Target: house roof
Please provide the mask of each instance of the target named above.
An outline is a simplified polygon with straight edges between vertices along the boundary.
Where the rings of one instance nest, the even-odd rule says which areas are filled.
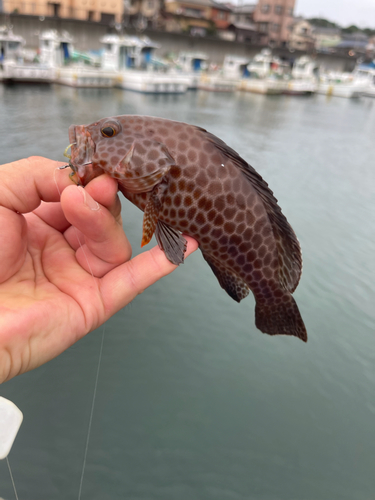
[[[192,5],[190,4],[198,5],[204,7],[212,6],[213,0],[165,0],[165,2],[166,4],[171,3],[177,3],[183,5]]]
[[[367,45],[367,41],[359,40],[344,40],[337,45],[336,44],[336,48],[352,48],[361,49],[359,48],[365,49]]]
[[[324,35],[328,36],[339,35],[341,34],[341,30],[337,28],[318,27],[313,25],[313,30],[314,34]]]
[[[232,12],[232,8],[231,8],[226,4],[225,4],[211,0],[211,6],[219,10],[227,11],[228,12]]]
[[[246,31],[256,31],[256,27],[255,24],[249,23],[231,23],[230,26],[231,28],[232,26],[236,29]]]
[[[238,5],[233,7],[233,13],[238,14],[249,14],[254,12],[256,7],[256,4],[245,4],[243,5]]]

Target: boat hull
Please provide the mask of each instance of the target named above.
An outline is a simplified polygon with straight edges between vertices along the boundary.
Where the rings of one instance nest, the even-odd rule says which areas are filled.
[[[8,82],[29,83],[44,83],[49,84],[53,82],[55,73],[53,68],[49,67],[44,67],[40,65],[36,64],[29,65],[19,64],[9,64],[3,66],[3,80]]]
[[[174,75],[151,73],[133,70],[135,71],[125,71],[117,75],[115,86],[127,90],[148,94],[181,94],[186,93],[189,83],[189,79]]]
[[[323,95],[339,97],[348,98],[359,98],[363,93],[363,89],[356,86],[352,84],[338,83],[319,83],[316,92]]]
[[[255,93],[261,94],[272,95],[278,95],[283,94],[286,89],[286,82],[282,80],[268,79],[260,79],[250,78],[248,79],[243,79],[239,82],[238,86],[238,90]]]
[[[286,87],[283,93],[289,95],[310,95],[316,92],[317,85],[314,81],[306,80],[292,79],[287,82]]]
[[[211,74],[213,75],[207,74],[202,74],[199,80],[197,87],[198,89],[213,92],[234,92],[236,89],[236,81],[226,78],[221,75]]]
[[[71,67],[67,66],[56,70],[55,82],[62,85],[80,88],[110,88],[114,86],[115,80],[115,72],[105,71],[99,68]]]

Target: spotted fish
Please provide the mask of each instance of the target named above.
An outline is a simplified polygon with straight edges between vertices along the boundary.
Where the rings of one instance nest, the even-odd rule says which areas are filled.
[[[69,130],[72,175],[78,183],[85,185],[93,178],[105,172],[116,179],[124,196],[144,212],[142,246],[148,243],[154,234],[160,247],[173,264],[183,263],[186,244],[182,232],[196,239],[204,257],[224,290],[238,303],[252,291],[256,301],[255,320],[257,328],[270,335],[292,335],[306,341],[307,333],[296,303],[291,294],[298,285],[302,268],[301,252],[298,240],[267,184],[251,166],[221,140],[201,127],[154,117],[124,115],[100,120],[89,125],[71,126]]]

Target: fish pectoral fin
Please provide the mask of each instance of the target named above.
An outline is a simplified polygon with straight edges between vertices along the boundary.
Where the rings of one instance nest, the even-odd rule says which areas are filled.
[[[238,302],[239,302],[249,294],[249,289],[246,283],[240,278],[234,274],[225,269],[226,268],[221,268],[219,263],[217,263],[211,258],[202,252],[204,258],[207,262],[211,268],[219,282],[220,286],[226,291],[231,298]]]
[[[148,202],[146,206],[144,211],[143,224],[143,229],[141,247],[142,247],[149,243],[154,233],[158,223],[159,214],[161,209],[162,205],[159,194],[159,188],[157,185],[152,191]]]
[[[178,265],[184,262],[184,256],[187,247],[187,243],[184,237],[180,233],[163,222],[159,220],[156,227],[155,234],[156,239],[159,246],[164,252],[169,261],[173,264]]]

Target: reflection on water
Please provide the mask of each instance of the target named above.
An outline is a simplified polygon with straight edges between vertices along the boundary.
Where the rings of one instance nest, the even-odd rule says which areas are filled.
[[[145,96],[117,90],[0,86],[0,137],[3,162],[35,153],[59,159],[68,143],[67,130],[70,123],[88,123],[105,116],[128,113],[153,115],[194,123],[218,135],[245,158],[266,178],[302,243],[305,272],[295,295],[309,334],[308,345],[291,338],[269,338],[255,329],[252,297],[237,305],[222,291],[198,251],[183,266],[142,295],[108,322],[82,498],[99,499],[127,498],[139,500],[246,499],[367,500],[374,497],[375,443],[375,334],[374,329],[375,235],[375,172],[374,168],[375,102],[369,99],[356,101],[320,96],[305,98],[245,94],[225,95],[197,92],[181,96]],[[10,457],[20,499],[73,498],[77,495],[102,330],[97,330],[55,360],[0,387],[0,394],[14,401],[24,412],[25,420]],[[136,254],[140,247],[142,214],[124,199],[123,206],[124,226]],[[13,493],[5,464],[0,463],[0,497],[12,498]]]

